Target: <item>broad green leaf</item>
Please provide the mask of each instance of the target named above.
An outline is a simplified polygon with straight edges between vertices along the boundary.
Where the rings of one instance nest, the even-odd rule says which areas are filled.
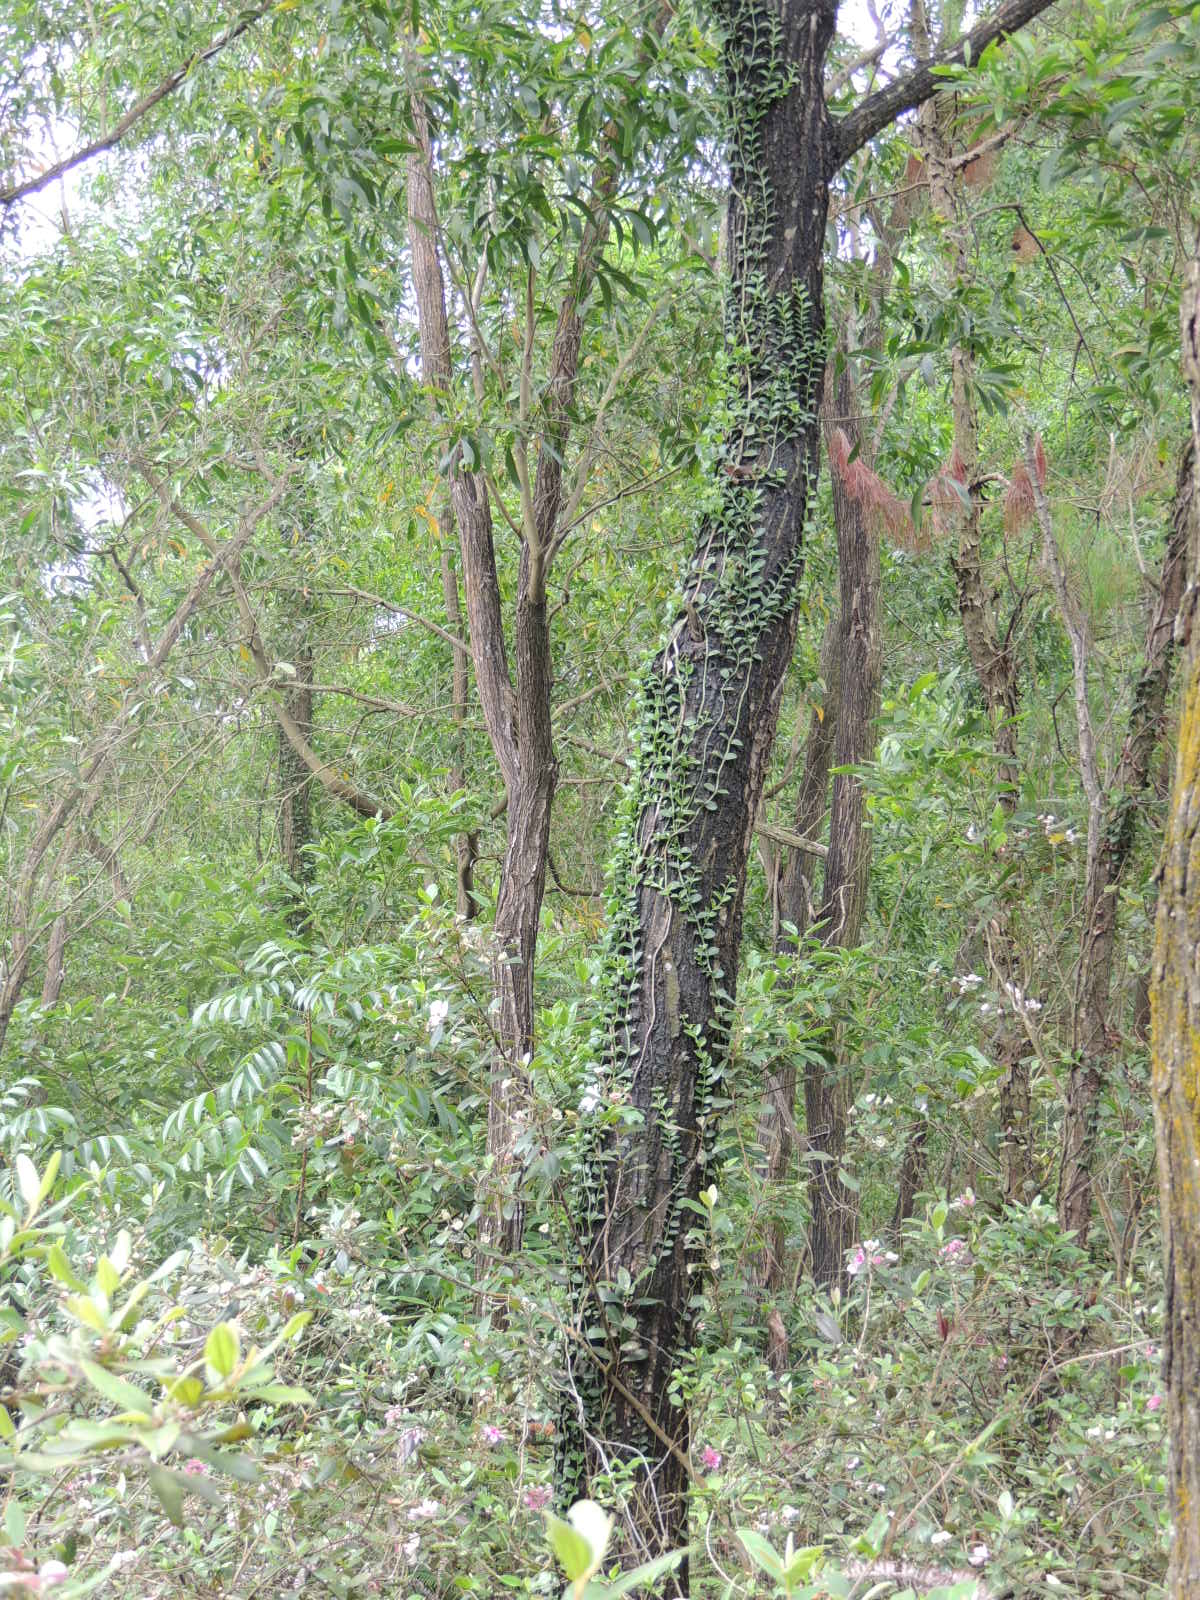
[[[237,1367],[239,1354],[239,1343],[236,1328],[230,1322],[223,1322],[216,1325],[209,1333],[205,1346],[205,1360],[212,1373],[219,1378],[229,1378]]]
[[[169,1520],[176,1526],[183,1527],[183,1502],[188,1483],[184,1475],[153,1463],[148,1469],[148,1479]]]
[[[574,1583],[592,1571],[594,1566],[591,1548],[582,1534],[552,1513],[546,1511],[547,1536],[554,1552],[569,1579]]]
[[[81,1357],[80,1366],[91,1386],[123,1411],[149,1416],[154,1408],[154,1402],[146,1395],[132,1384],[95,1362]]]
[[[776,1579],[782,1579],[784,1570],[782,1562],[770,1543],[762,1536],[752,1529],[738,1529],[738,1537],[750,1556],[760,1568]]]
[[[41,1194],[41,1180],[34,1164],[26,1154],[18,1153],[15,1159],[15,1168],[19,1191],[30,1215],[36,1210]]]

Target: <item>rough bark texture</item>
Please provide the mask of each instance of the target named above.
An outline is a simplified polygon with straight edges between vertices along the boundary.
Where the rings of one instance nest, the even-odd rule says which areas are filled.
[[[690,1273],[699,1265],[693,1205],[705,1179],[711,1123],[727,1046],[748,855],[794,636],[803,526],[817,464],[817,403],[824,360],[822,275],[831,129],[822,96],[822,67],[835,20],[832,0],[782,6],[763,0],[722,5],[731,142],[727,342],[736,355],[732,398],[739,424],[725,443],[720,508],[703,522],[676,624],[645,678],[630,830],[617,879],[607,965],[608,1036],[600,1071],[602,1092],[628,1097],[640,1121],[598,1132],[589,1166],[581,1329],[601,1328],[573,1365],[578,1404],[564,1418],[563,1499],[614,1458],[634,1462],[637,1495],[630,1537],[647,1551],[686,1543],[689,1432],[687,1412],[668,1400],[673,1367],[690,1331]],[[688,1593],[685,1568],[675,1580],[675,1592]]]
[[[1180,633],[1186,645],[1183,703],[1172,799],[1161,871],[1152,990],[1152,1082],[1157,1140],[1165,1266],[1164,1360],[1170,1440],[1169,1494],[1175,1527],[1167,1590],[1168,1600],[1194,1600],[1200,1592],[1200,934],[1200,632],[1195,623],[1197,596],[1194,578],[1180,610]],[[1184,289],[1182,324],[1185,372],[1191,388],[1194,444],[1200,450],[1200,255],[1196,255]],[[1194,485],[1189,540],[1193,575],[1200,538],[1200,513]]]
[[[1194,449],[1190,441],[1181,459],[1169,533],[1159,583],[1147,629],[1143,666],[1136,683],[1125,737],[1089,866],[1074,1011],[1073,1058],[1068,1080],[1057,1210],[1063,1230],[1074,1229],[1080,1242],[1085,1244],[1090,1230],[1094,1154],[1099,1103],[1114,1043],[1109,1020],[1111,972],[1119,905],[1119,892],[1135,843],[1138,819],[1163,730],[1174,652],[1175,623],[1189,576],[1189,540],[1194,511]]]
[[[686,1544],[690,1430],[686,1405],[672,1404],[672,1373],[691,1332],[692,1275],[700,1270],[705,1231],[697,1225],[697,1198],[705,1184],[727,1054],[748,858],[795,632],[805,518],[816,473],[819,436],[817,404],[825,353],[822,269],[830,178],[836,165],[837,137],[823,101],[823,65],[836,20],[836,0],[722,0],[730,184],[726,339],[734,420],[719,466],[719,504],[702,522],[675,624],[643,679],[637,753],[605,951],[605,1042],[596,1069],[598,1097],[623,1108],[614,1117],[598,1116],[582,1172],[582,1244],[568,1394],[560,1431],[559,1494],[569,1504],[589,1478],[619,1460],[633,1470],[629,1542],[640,1553]],[[689,1594],[686,1563],[667,1592]]]
[[[861,780],[849,769],[863,764],[874,750],[881,689],[882,651],[879,621],[880,561],[879,536],[870,521],[867,507],[849,493],[840,473],[833,472],[834,515],[838,549],[840,601],[840,686],[829,838],[817,932],[826,948],[853,948],[859,941],[865,908],[870,858],[870,832],[866,825],[865,794]],[[834,1037],[827,1050],[805,1062],[806,1145],[811,1157],[809,1249],[812,1275],[817,1285],[828,1286],[842,1282],[846,1253],[858,1224],[856,1196],[840,1179],[845,1146],[848,1100],[847,1065]],[[864,445],[856,391],[844,368],[837,395],[837,410],[852,450]]]

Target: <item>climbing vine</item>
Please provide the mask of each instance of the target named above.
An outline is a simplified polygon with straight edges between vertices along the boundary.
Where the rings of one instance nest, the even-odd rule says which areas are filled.
[[[816,457],[816,407],[825,354],[820,288],[826,179],[820,149],[794,150],[812,100],[812,52],[818,65],[829,33],[785,21],[761,0],[721,5],[731,191],[721,407],[715,481],[665,642],[643,675],[634,736],[635,755],[613,870],[593,1100],[634,1107],[638,1118],[594,1122],[577,1210],[583,1241],[576,1294],[592,1360],[573,1363],[575,1380],[560,1429],[559,1489],[565,1503],[581,1491],[583,1478],[605,1458],[587,1444],[611,1430],[630,1459],[673,1457],[676,1481],[687,1460],[686,1416],[668,1413],[665,1397],[673,1351],[688,1331],[693,1277],[700,1264],[685,1224],[711,1171],[727,1045],[749,837],[792,636]],[[832,27],[831,7],[808,8]]]

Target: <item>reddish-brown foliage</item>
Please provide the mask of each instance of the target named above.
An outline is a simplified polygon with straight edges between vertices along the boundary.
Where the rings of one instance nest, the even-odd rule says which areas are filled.
[[[909,549],[920,548],[921,542],[914,527],[908,506],[884,480],[858,456],[851,460],[852,448],[845,431],[839,427],[832,430],[829,441],[829,454],[833,470],[850,499],[861,506],[877,531],[889,538],[893,544]]]

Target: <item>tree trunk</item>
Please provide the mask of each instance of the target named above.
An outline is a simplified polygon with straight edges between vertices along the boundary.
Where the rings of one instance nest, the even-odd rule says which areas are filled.
[[[701,1260],[692,1206],[705,1182],[729,1034],[748,856],[794,637],[804,522],[818,457],[817,405],[824,363],[822,269],[832,134],[822,95],[822,68],[837,9],[831,0],[777,6],[768,0],[736,0],[719,8],[727,29],[724,62],[732,143],[726,343],[735,363],[730,401],[738,418],[723,450],[719,508],[702,523],[677,622],[643,682],[630,832],[620,853],[606,963],[603,1087],[635,1107],[640,1118],[598,1134],[585,1173],[587,1255],[578,1318],[592,1345],[573,1365],[580,1410],[564,1418],[561,1488],[566,1499],[611,1461],[633,1463],[635,1491],[629,1541],[646,1553],[686,1543],[689,1430],[687,1410],[668,1398],[677,1351],[690,1337],[692,1275]],[[687,1594],[686,1567],[676,1576],[676,1593]]]
[[[1155,602],[1147,630],[1143,668],[1138,678],[1115,778],[1112,783],[1087,881],[1073,1024],[1073,1059],[1069,1075],[1063,1127],[1058,1209],[1061,1228],[1075,1231],[1079,1242],[1085,1245],[1090,1227],[1094,1152],[1100,1098],[1113,1045],[1109,1024],[1109,1001],[1120,888],[1134,846],[1138,817],[1163,729],[1174,651],[1174,624],[1190,574],[1188,567],[1190,530],[1194,513],[1194,451],[1190,441],[1181,458],[1169,534]]]
[[[451,653],[451,696],[454,733],[449,782],[452,792],[458,793],[466,789],[466,723],[469,687],[468,654],[465,648],[454,648]],[[462,922],[472,921],[479,913],[481,905],[474,888],[474,871],[478,853],[478,833],[468,829],[456,837],[456,914]],[[463,640],[461,605],[457,573],[451,541],[454,525],[452,506],[446,505],[441,518],[441,571],[447,628],[456,639]]]
[[[1173,793],[1161,868],[1152,992],[1152,1076],[1164,1244],[1166,1301],[1164,1359],[1170,1441],[1169,1496],[1174,1522],[1174,1538],[1167,1587],[1168,1600],[1194,1600],[1200,1592],[1200,1163],[1200,982],[1197,978],[1197,953],[1200,948],[1200,663],[1200,631],[1197,627],[1196,557],[1200,541],[1200,506],[1195,488],[1196,455],[1192,455],[1193,481],[1189,544],[1191,584],[1180,611],[1180,631],[1186,643],[1183,702]],[[1193,443],[1200,451],[1200,253],[1191,263],[1184,291],[1182,322],[1185,372],[1191,388]]]
[[[765,1245],[758,1278],[766,1295],[779,1294],[787,1275],[786,1223],[775,1205],[788,1179],[797,1144],[796,1103],[799,1076],[795,1055],[787,1055],[774,1062],[766,1086],[756,1139],[764,1155],[762,1174],[768,1212],[765,1227]],[[841,617],[834,613],[827,623],[821,651],[821,676],[827,688],[823,707],[813,710],[805,746],[803,771],[795,809],[795,831],[801,838],[816,839],[828,807],[829,776],[838,721],[841,656]],[[817,857],[809,852],[779,847],[785,853],[776,890],[773,923],[775,953],[795,948],[815,916],[813,885]]]
[[[870,853],[863,784],[850,768],[862,765],[874,752],[881,687],[882,653],[879,620],[880,564],[879,533],[871,526],[868,508],[849,493],[840,473],[833,471],[833,501],[838,550],[840,601],[840,686],[829,838],[817,932],[826,948],[853,948],[859,941],[866,901]],[[809,1248],[813,1281],[824,1288],[842,1283],[847,1249],[853,1241],[858,1212],[855,1194],[841,1180],[848,1107],[847,1064],[834,1034],[828,1048],[805,1062],[806,1148],[819,1157],[811,1164]],[[838,388],[836,409],[852,451],[864,447],[857,391],[844,367]]]
[[[282,726],[276,726],[279,769],[279,850],[286,872],[299,891],[296,903],[297,915],[303,917],[303,890],[311,873],[306,849],[312,838],[312,775],[286,735]],[[295,652],[296,680],[283,702],[306,742],[311,740],[313,717],[313,667],[311,645],[302,641]]]
[[[680,1348],[687,1343],[706,1233],[695,1225],[713,1143],[734,998],[747,864],[794,638],[803,557],[802,536],[819,454],[818,400],[825,357],[822,271],[830,179],[837,164],[902,111],[920,103],[939,82],[927,70],[887,86],[834,128],[824,103],[823,67],[836,19],[836,0],[721,0],[730,182],[725,340],[730,362],[729,405],[734,418],[719,464],[719,504],[703,520],[675,623],[643,680],[627,832],[618,855],[604,966],[604,1040],[596,1088],[622,1107],[616,1119],[598,1120],[583,1162],[580,1229],[584,1242],[558,1464],[560,1497],[569,1503],[587,1478],[619,1462],[632,1470],[628,1544],[650,1555],[687,1543],[690,1424],[686,1404],[672,1403],[672,1381]],[[1044,9],[1049,0],[1009,0],[970,37],[973,50]],[[690,1592],[686,1562],[671,1581],[674,1595]]]
[[[967,347],[957,343],[950,352],[954,453],[944,496],[958,539],[952,566],[964,638],[991,724],[998,765],[997,801],[1007,815],[1015,809],[1020,779],[1017,751],[1018,663],[1010,631],[1001,632],[984,576],[981,543],[982,498],[979,483],[978,415],[973,389],[973,359]],[[1024,1032],[1003,1000],[991,1051],[1001,1069],[998,1110],[1003,1193],[1006,1199],[1027,1202],[1033,1195],[1032,1093]],[[954,108],[942,100],[929,100],[920,116],[921,143],[926,158],[933,209],[950,223],[954,289],[965,287],[970,277],[971,227],[964,213],[961,178],[957,174],[947,121]],[[1009,906],[1002,902],[995,907],[987,926],[988,959],[1000,994],[1011,994],[1020,984],[1019,954]],[[913,0],[914,39],[919,55],[932,57],[922,0]]]

